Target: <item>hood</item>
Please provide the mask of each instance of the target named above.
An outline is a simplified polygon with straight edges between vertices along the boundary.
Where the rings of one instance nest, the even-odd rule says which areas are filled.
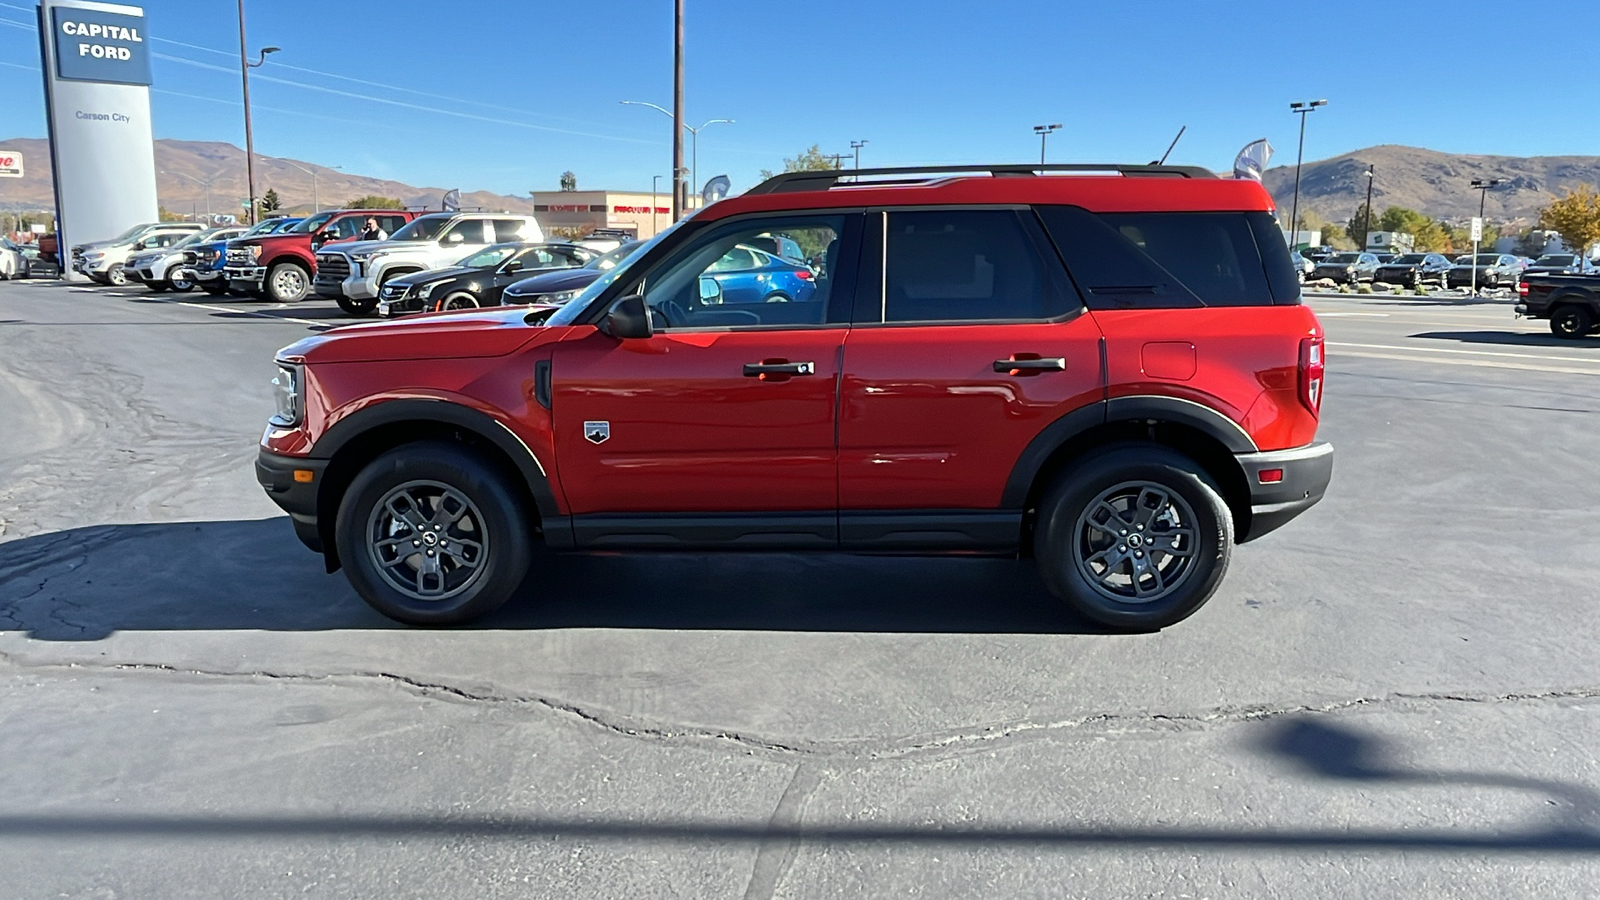
[[[286,234],[255,235],[244,237],[237,237],[226,240],[228,244],[237,246],[268,245],[278,242],[293,242],[297,241],[306,242],[311,238],[311,234],[298,233]]]
[[[347,241],[328,244],[318,248],[318,252],[331,249],[347,254],[362,252],[382,250],[387,251],[419,251],[435,245],[428,241],[400,241],[385,240],[381,241]]]
[[[476,273],[486,273],[492,271],[492,267],[486,268],[479,268],[456,266],[441,269],[427,270],[393,278],[387,283],[407,287],[413,287],[425,284],[443,281],[465,275]]]
[[[494,357],[510,354],[546,330],[526,323],[530,307],[493,307],[485,309],[419,315],[393,321],[365,323],[341,327],[302,340],[279,351],[278,357],[300,356],[309,364],[455,358]]]
[[[552,293],[586,288],[606,272],[597,269],[579,268],[568,268],[544,273],[515,282],[507,288],[507,292],[522,295]]]

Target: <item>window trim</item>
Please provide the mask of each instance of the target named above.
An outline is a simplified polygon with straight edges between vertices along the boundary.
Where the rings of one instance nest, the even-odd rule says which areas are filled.
[[[875,234],[876,248],[864,241],[858,285],[873,279],[876,283],[877,321],[857,318],[853,309],[850,323],[851,328],[958,327],[977,325],[1054,324],[1069,322],[1088,312],[1084,296],[1070,275],[1030,204],[939,204],[917,205],[874,206],[866,211],[867,226],[862,232]],[[941,211],[962,212],[1006,211],[1014,213],[1020,226],[1029,239],[1032,251],[1047,282],[1070,304],[1075,297],[1078,305],[1052,317],[935,319],[885,322],[887,299],[888,219],[893,212],[937,212]],[[877,272],[870,272],[866,260],[870,254]],[[864,293],[858,286],[856,294],[858,308]],[[875,215],[879,221],[875,228],[870,221]]]

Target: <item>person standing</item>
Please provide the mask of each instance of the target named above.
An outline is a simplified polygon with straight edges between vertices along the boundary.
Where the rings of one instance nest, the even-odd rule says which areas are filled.
[[[364,229],[360,237],[361,240],[368,241],[378,241],[387,240],[389,236],[379,225],[375,217],[367,217],[365,224]]]

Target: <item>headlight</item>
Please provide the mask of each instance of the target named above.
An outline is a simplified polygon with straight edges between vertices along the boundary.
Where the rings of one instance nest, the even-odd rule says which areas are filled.
[[[431,294],[442,282],[431,282],[420,286],[417,290],[417,296],[424,299],[428,298]],[[402,297],[404,293],[404,289],[402,287]]]
[[[302,371],[300,367],[291,364],[277,363],[278,371],[272,382],[275,388],[276,412],[272,419],[273,423],[285,427],[291,427],[299,424],[303,410],[301,401],[302,379]]]
[[[86,254],[84,258],[90,260],[97,260],[102,258],[105,256],[104,252],[91,252]]]
[[[364,262],[372,259],[379,258],[387,254],[383,251],[368,250],[366,251],[357,251],[349,254],[349,257],[356,262]]]
[[[263,246],[258,244],[253,245],[249,245],[248,250],[253,260],[259,260],[260,257],[263,251]]]
[[[580,294],[582,290],[571,290],[545,295],[539,301],[554,304],[563,304],[569,302]]]

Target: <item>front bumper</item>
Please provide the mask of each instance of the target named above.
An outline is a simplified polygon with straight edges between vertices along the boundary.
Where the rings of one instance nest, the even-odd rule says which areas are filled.
[[[353,273],[340,283],[340,288],[342,295],[350,299],[361,300],[377,298],[379,294],[379,286],[376,278]]]
[[[424,311],[424,300],[415,293],[408,292],[400,297],[380,299],[377,308],[377,314],[381,317],[396,317],[414,314]]]
[[[328,464],[327,460],[310,459],[274,453],[263,448],[257,453],[256,472],[258,481],[271,499],[291,517],[296,536],[312,551],[322,553],[324,548],[318,526],[317,495]],[[296,472],[310,473],[308,481],[297,480]]]
[[[1314,505],[1322,499],[1331,480],[1333,465],[1333,446],[1325,442],[1317,442],[1299,448],[1236,455],[1244,473],[1250,492],[1251,513],[1249,522],[1236,536],[1236,542],[1241,543],[1253,540],[1282,526]],[[1261,480],[1262,473],[1275,469],[1282,471],[1281,480],[1264,484]]]
[[[249,290],[258,290],[264,281],[266,271],[265,267],[255,266],[246,267],[238,266],[226,266],[223,270],[224,277],[228,279],[230,286],[242,291]]]

